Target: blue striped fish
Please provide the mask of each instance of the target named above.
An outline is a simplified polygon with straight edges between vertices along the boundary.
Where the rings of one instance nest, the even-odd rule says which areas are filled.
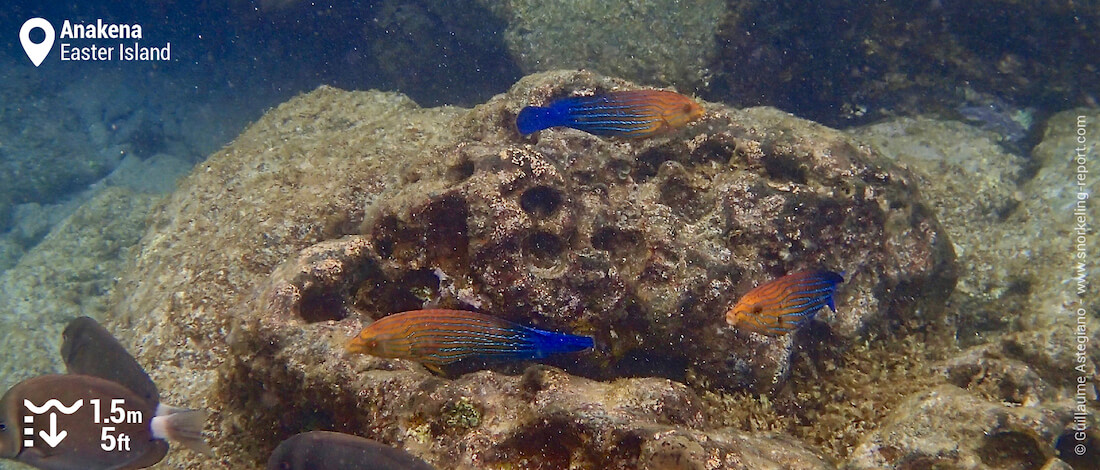
[[[349,352],[369,354],[380,357],[410,359],[421,363],[438,374],[441,366],[472,356],[491,356],[518,359],[540,359],[552,354],[580,351],[594,346],[592,337],[578,336],[541,330],[520,325],[480,313],[458,310],[429,309],[404,312],[383,317],[365,328],[346,345]]]
[[[600,95],[563,98],[552,102],[546,107],[529,106],[520,111],[516,119],[517,128],[523,136],[540,130],[559,126],[568,127],[601,136],[636,138],[648,137],[679,128],[703,116],[704,109],[691,98],[674,92],[658,90],[635,90],[605,93]]]
[[[756,287],[744,295],[726,314],[727,322],[732,326],[774,336],[783,335],[793,331],[804,322],[812,318],[817,311],[826,306],[836,312],[834,297],[837,285],[845,280],[842,275],[831,271],[817,270],[792,273]]]

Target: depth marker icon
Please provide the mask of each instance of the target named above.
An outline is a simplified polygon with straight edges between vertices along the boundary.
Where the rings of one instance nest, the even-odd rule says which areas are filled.
[[[34,419],[34,415],[41,415],[47,412],[52,408],[57,408],[57,411],[66,415],[70,415],[78,411],[83,406],[83,399],[79,399],[72,405],[66,408],[58,399],[50,399],[41,406],[36,406],[29,399],[24,399],[24,405],[31,414],[23,416],[23,421],[24,447],[28,448],[34,446],[34,430],[32,426]],[[49,432],[40,430],[39,435],[46,444],[52,448],[60,444],[63,439],[67,436],[67,431],[57,429],[57,413],[51,411],[49,415],[50,425]]]

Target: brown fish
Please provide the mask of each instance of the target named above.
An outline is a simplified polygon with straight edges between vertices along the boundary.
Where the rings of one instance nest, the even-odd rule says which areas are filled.
[[[295,435],[280,443],[272,453],[267,463],[266,470],[435,470],[435,468],[422,460],[400,449],[387,446],[376,441],[347,434],[323,431],[314,431]]]
[[[196,450],[209,451],[201,436],[201,429],[205,419],[205,412],[188,410],[180,411],[151,402],[123,385],[102,378],[85,375],[41,375],[13,386],[0,400],[0,457],[16,460],[44,470],[75,470],[134,469],[148,467],[160,461],[168,450],[167,438],[178,441]],[[32,423],[25,423],[26,417],[31,417]],[[31,407],[41,407],[36,414]]]
[[[159,393],[155,384],[140,365],[106,329],[93,319],[85,316],[72,320],[64,330],[61,354],[68,373],[94,376],[115,382],[128,388],[148,401],[159,403]]]

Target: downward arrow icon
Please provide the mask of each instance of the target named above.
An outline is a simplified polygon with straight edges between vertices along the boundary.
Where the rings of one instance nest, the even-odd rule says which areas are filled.
[[[63,430],[57,433],[57,417],[56,413],[50,413],[50,432],[43,431],[39,431],[40,437],[52,448],[57,446],[67,435],[67,431]]]

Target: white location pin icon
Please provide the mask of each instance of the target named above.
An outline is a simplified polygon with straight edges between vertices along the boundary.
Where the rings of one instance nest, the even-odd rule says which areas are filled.
[[[55,30],[47,20],[37,17],[28,20],[23,24],[20,30],[20,41],[26,53],[34,65],[37,67],[43,62],[51,50],[55,39]],[[40,43],[34,43],[30,38],[30,33],[34,28],[39,28],[43,30],[45,34],[45,39]]]

